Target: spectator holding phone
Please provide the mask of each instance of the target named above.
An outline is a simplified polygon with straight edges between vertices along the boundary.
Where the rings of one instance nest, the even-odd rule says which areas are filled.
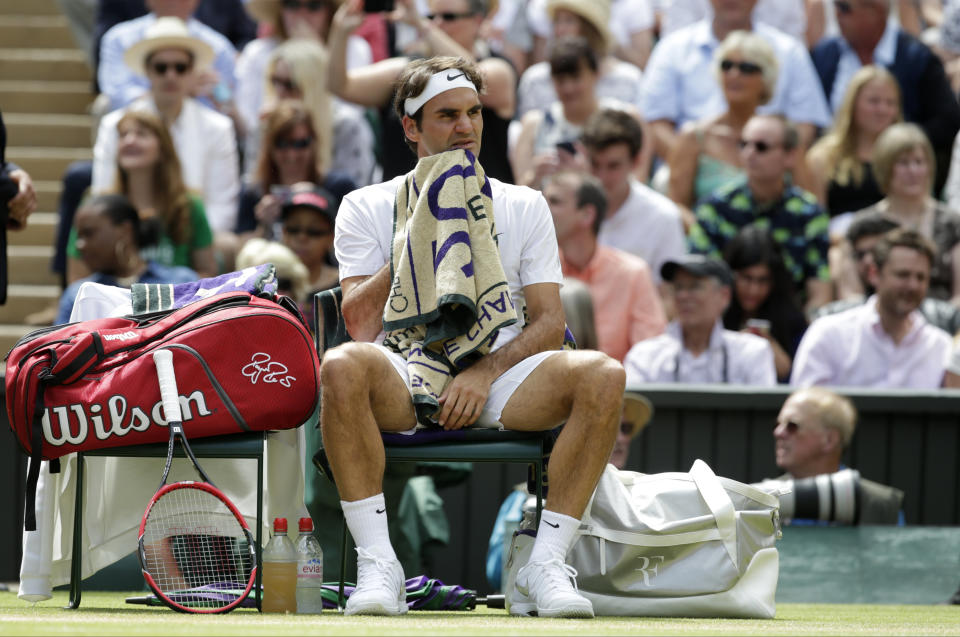
[[[266,238],[280,238],[275,224],[279,221],[282,202],[294,185],[302,182],[324,187],[338,198],[355,188],[353,181],[344,174],[324,171],[318,152],[317,133],[310,113],[300,101],[283,101],[265,118],[262,144],[252,182],[246,184],[241,194],[236,232],[246,239],[254,235]]]
[[[510,158],[517,184],[540,188],[544,178],[563,169],[586,168],[586,159],[577,156],[574,142],[578,142],[584,126],[591,116],[602,108],[612,108],[635,113],[633,106],[615,99],[598,97],[596,90],[599,70],[599,61],[594,50],[585,38],[577,36],[557,39],[552,46],[549,61],[553,83],[558,99],[545,110],[532,110],[521,119],[521,130]],[[636,168],[638,172],[644,171],[648,163],[641,159]]]
[[[724,313],[723,322],[727,329],[745,331],[765,338],[772,348],[778,381],[785,382],[789,379],[793,356],[807,325],[806,320],[794,297],[792,279],[785,266],[780,249],[766,230],[756,226],[746,226],[726,246],[724,258],[733,272],[734,285],[730,304]]]

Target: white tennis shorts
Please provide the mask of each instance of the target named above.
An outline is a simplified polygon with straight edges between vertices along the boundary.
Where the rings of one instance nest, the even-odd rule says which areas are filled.
[[[560,352],[560,350],[551,350],[538,353],[524,359],[499,376],[491,385],[487,400],[480,416],[474,423],[472,427],[505,429],[500,420],[503,409],[517,388],[527,377],[536,368],[549,357]],[[405,360],[402,356],[382,345],[377,345],[378,349],[386,356],[405,383],[412,396],[412,388],[408,374]],[[414,434],[415,428],[401,433]]]

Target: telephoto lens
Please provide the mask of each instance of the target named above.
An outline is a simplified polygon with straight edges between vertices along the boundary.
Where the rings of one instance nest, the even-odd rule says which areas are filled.
[[[755,485],[760,488],[770,488],[775,483],[790,490],[779,495],[781,516],[786,520],[795,519],[809,519],[835,522],[843,524],[858,524],[858,506],[860,486],[860,475],[858,471],[850,468],[833,473],[793,480],[766,480]]]

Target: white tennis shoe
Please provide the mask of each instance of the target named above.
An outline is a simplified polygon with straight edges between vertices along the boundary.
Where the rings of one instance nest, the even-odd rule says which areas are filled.
[[[397,559],[385,559],[358,547],[358,575],[356,588],[347,600],[344,611],[344,615],[399,615],[407,612],[405,581],[402,566]]]
[[[576,570],[558,557],[549,560],[529,563],[518,570],[515,585],[515,589],[511,594],[510,614],[522,616],[529,615],[544,617],[594,618],[592,603],[578,592],[575,579],[577,574]]]

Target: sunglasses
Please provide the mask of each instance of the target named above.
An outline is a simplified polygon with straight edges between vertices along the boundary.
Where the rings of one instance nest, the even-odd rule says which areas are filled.
[[[788,421],[783,424],[784,430],[791,435],[795,435],[798,431],[804,428],[803,426],[793,421]],[[780,427],[780,423],[775,423],[775,429]]]
[[[282,9],[293,10],[298,10],[302,8],[312,12],[316,12],[328,7],[329,3],[324,0],[283,0],[282,5]]]
[[[331,230],[298,226],[289,226],[283,226],[283,233],[293,236],[303,234],[310,238],[320,238],[332,234]]]
[[[469,12],[464,12],[460,13],[450,12],[444,12],[436,14],[429,14],[425,16],[427,20],[433,21],[438,18],[444,22],[450,22],[471,17],[476,14]]]
[[[751,146],[753,146],[758,154],[763,154],[771,150],[776,147],[781,146],[778,144],[771,144],[761,140],[756,141],[744,140],[739,140],[739,149],[744,150]]]
[[[279,150],[290,149],[302,150],[310,147],[313,142],[313,137],[304,137],[302,138],[297,138],[277,139],[274,143],[274,147]]]
[[[633,436],[636,432],[636,428],[633,422],[626,421],[622,421],[620,425],[620,432],[625,435],[629,436]]]
[[[838,13],[846,15],[849,15],[853,10],[852,4],[850,2],[843,0],[835,0],[834,5]]]
[[[176,74],[182,76],[190,70],[191,66],[189,63],[179,62],[174,63],[164,62],[152,62],[151,67],[154,73],[160,76],[166,75],[168,70],[174,70]]]
[[[735,68],[739,71],[741,75],[755,75],[762,72],[762,68],[758,65],[754,63],[743,61],[738,62],[731,60],[725,59],[720,62],[720,67],[723,72],[729,72]]]
[[[270,76],[270,82],[276,91],[281,91],[292,92],[298,90],[297,85],[290,79],[277,76]]]

